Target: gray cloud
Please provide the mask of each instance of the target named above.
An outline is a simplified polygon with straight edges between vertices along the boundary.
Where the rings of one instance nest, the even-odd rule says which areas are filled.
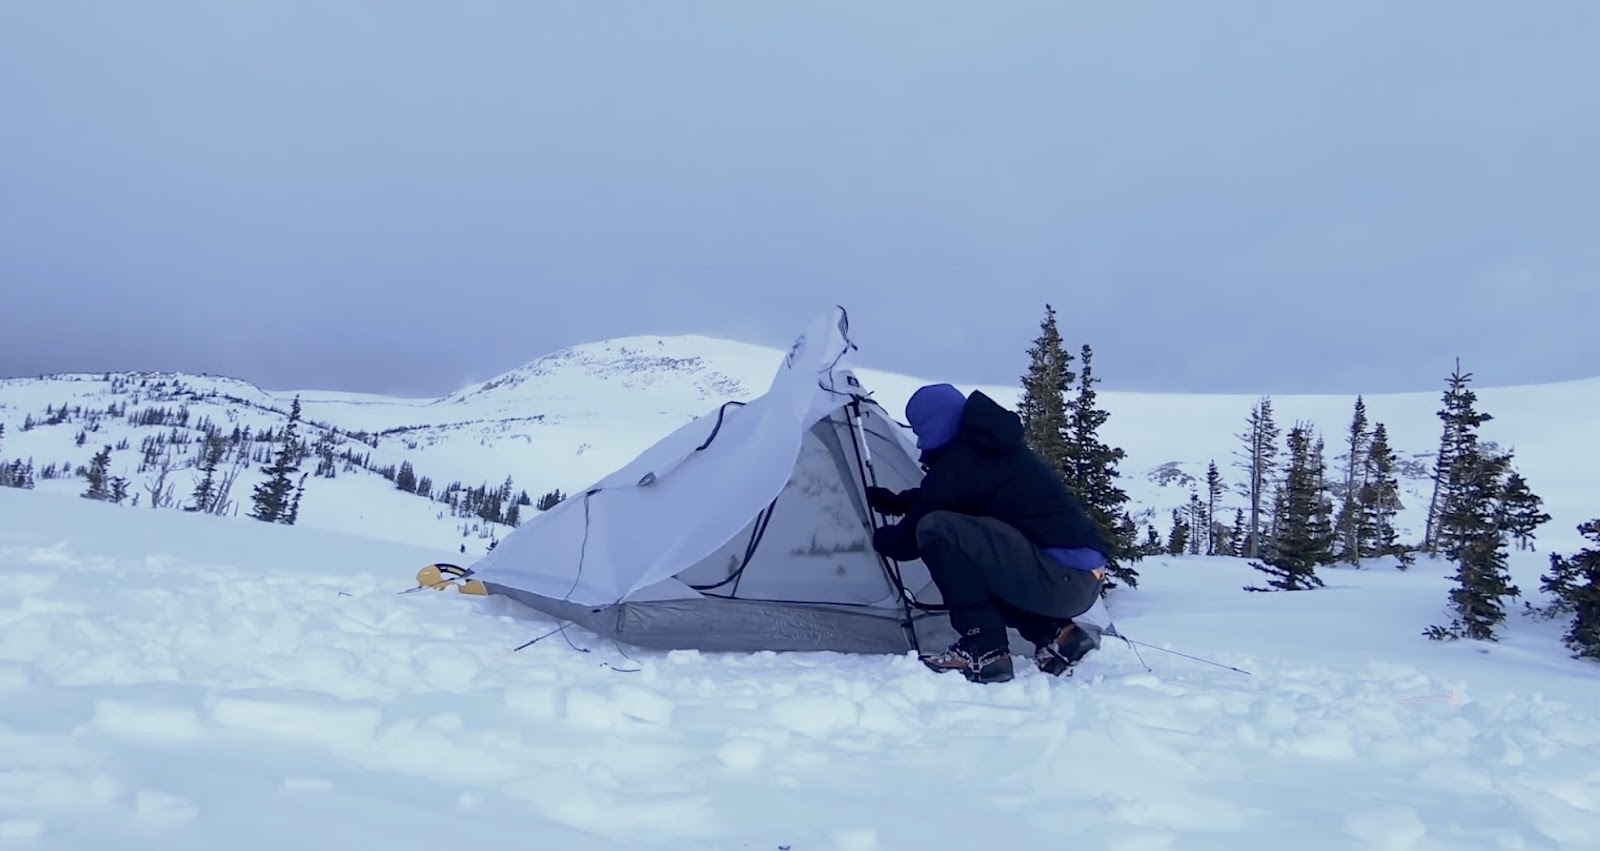
[[[1600,218],[1599,8],[1593,4],[965,4],[691,5],[304,3],[258,1],[223,4],[10,4],[0,9],[0,74],[8,131],[0,134],[0,311],[15,317],[0,340],[0,374],[158,367],[232,373],[270,387],[310,386],[436,394],[571,343],[624,334],[703,332],[780,345],[820,308],[849,306],[870,365],[971,382],[1014,381],[1046,300],[1060,309],[1069,341],[1094,343],[1109,388],[1258,392],[1395,390],[1434,387],[1459,354],[1486,384],[1556,380],[1597,373],[1600,266],[1592,224]]]

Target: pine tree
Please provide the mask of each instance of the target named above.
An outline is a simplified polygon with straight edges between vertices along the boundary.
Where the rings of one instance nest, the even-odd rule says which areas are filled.
[[[1520,596],[1520,589],[1512,582],[1507,565],[1505,514],[1501,498],[1510,461],[1508,455],[1486,452],[1463,440],[1452,446],[1453,467],[1447,509],[1439,516],[1439,537],[1448,559],[1457,565],[1449,598],[1454,613],[1450,624],[1430,626],[1423,634],[1436,640],[1463,638],[1497,641],[1496,630],[1506,617],[1502,598]]]
[[[1222,479],[1216,462],[1213,458],[1209,463],[1206,478],[1207,501],[1205,511],[1207,519],[1205,554],[1214,556],[1223,554],[1220,547],[1219,523],[1216,519],[1220,501],[1225,489],[1225,484]]]
[[[1360,499],[1368,470],[1367,453],[1370,437],[1364,397],[1357,395],[1351,422],[1346,434],[1346,444],[1344,488],[1337,524],[1342,542],[1342,559],[1353,565],[1359,563],[1362,550],[1361,543],[1366,531],[1364,527],[1366,517],[1361,508]]]
[[[106,501],[111,494],[111,485],[109,473],[109,462],[112,449],[111,445],[107,445],[93,456],[85,472],[88,483],[86,490],[81,494],[83,498],[100,501]]]
[[[1569,557],[1550,554],[1550,570],[1541,577],[1541,589],[1553,598],[1544,611],[1546,618],[1569,614],[1572,619],[1562,641],[1575,657],[1600,660],[1600,518],[1580,524],[1577,528],[1580,534],[1594,544]]]
[[[1040,324],[1041,333],[1028,350],[1030,360],[1028,368],[1022,379],[1022,390],[1018,411],[1023,427],[1025,443],[1052,468],[1063,472],[1069,467],[1068,430],[1066,395],[1075,377],[1071,369],[1071,356],[1063,346],[1053,307],[1047,304],[1045,316]]]
[[[1190,531],[1187,549],[1187,554],[1196,555],[1201,554],[1204,531],[1211,525],[1205,510],[1205,505],[1200,499],[1198,492],[1195,487],[1191,484],[1186,524]]]
[[[250,516],[263,522],[292,524],[295,518],[291,510],[291,497],[294,486],[291,476],[298,471],[298,456],[301,450],[298,442],[297,429],[301,416],[300,400],[296,395],[292,405],[289,420],[278,440],[279,448],[272,464],[262,469],[268,478],[256,486],[253,493],[254,509]]]
[[[1098,406],[1091,346],[1082,345],[1079,358],[1078,391],[1066,411],[1068,468],[1064,470],[1066,482],[1082,501],[1086,510],[1105,536],[1112,550],[1106,572],[1133,587],[1137,587],[1139,574],[1131,565],[1142,557],[1138,549],[1137,530],[1130,519],[1125,524],[1118,519],[1125,514],[1129,496],[1116,482],[1120,476],[1118,466],[1127,456],[1123,449],[1107,445],[1100,437],[1099,430],[1109,419],[1110,413]]]
[[[1180,509],[1173,508],[1172,513],[1172,525],[1167,542],[1166,551],[1168,555],[1177,556],[1183,555],[1187,548],[1190,531]]]
[[[1362,539],[1358,542],[1362,555],[1372,557],[1395,556],[1400,559],[1400,570],[1409,567],[1413,560],[1411,553],[1399,543],[1395,523],[1402,507],[1397,474],[1398,459],[1388,440],[1386,424],[1379,422],[1374,425],[1367,448],[1363,486],[1360,495],[1360,502]]]
[[[1247,591],[1290,590],[1305,590],[1323,587],[1323,583],[1316,573],[1317,567],[1334,563],[1335,536],[1330,524],[1318,522],[1318,517],[1327,502],[1325,487],[1320,484],[1323,478],[1322,460],[1313,445],[1310,425],[1296,422],[1287,435],[1288,461],[1284,479],[1280,487],[1273,540],[1265,558],[1251,563],[1251,567],[1269,576],[1268,587],[1246,586]]]
[[[1145,543],[1141,547],[1142,553],[1147,556],[1158,555],[1165,551],[1165,546],[1162,541],[1159,531],[1154,524],[1147,524],[1147,531]]]
[[[1506,524],[1509,534],[1519,550],[1532,550],[1537,528],[1551,520],[1551,516],[1542,510],[1542,498],[1533,492],[1520,472],[1513,470],[1508,474],[1502,499],[1506,516]]]
[[[1441,550],[1450,548],[1451,544],[1446,538],[1442,518],[1452,510],[1451,502],[1462,489],[1461,470],[1473,464],[1477,448],[1477,427],[1493,418],[1475,410],[1476,394],[1470,388],[1472,373],[1462,373],[1458,359],[1455,368],[1447,380],[1447,386],[1442,398],[1443,406],[1437,413],[1443,424],[1440,444],[1432,477],[1434,482],[1425,529],[1423,544],[1430,554],[1438,554]]]
[[[203,513],[211,513],[218,497],[216,473],[227,451],[227,445],[219,432],[213,430],[205,432],[199,466],[202,477],[191,494],[192,506],[186,510]]]
[[[1237,435],[1244,447],[1237,466],[1245,472],[1244,481],[1240,483],[1241,493],[1249,499],[1249,524],[1241,543],[1243,556],[1250,558],[1258,558],[1262,551],[1261,540],[1263,532],[1263,509],[1276,467],[1279,431],[1274,418],[1270,397],[1262,397],[1247,416],[1247,430]]]

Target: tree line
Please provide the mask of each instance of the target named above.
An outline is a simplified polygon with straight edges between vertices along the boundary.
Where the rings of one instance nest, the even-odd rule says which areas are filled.
[[[1080,498],[1113,547],[1111,574],[1136,588],[1139,574],[1131,564],[1150,554],[1240,556],[1265,577],[1261,585],[1245,585],[1247,591],[1297,591],[1323,587],[1318,568],[1390,557],[1399,570],[1410,569],[1419,553],[1442,558],[1455,567],[1446,601],[1449,619],[1421,630],[1429,639],[1496,639],[1507,616],[1507,602],[1523,595],[1508,572],[1509,549],[1533,550],[1538,529],[1550,520],[1541,498],[1514,465],[1514,453],[1481,438],[1480,427],[1494,418],[1479,409],[1479,400],[1459,362],[1447,379],[1438,416],[1443,428],[1430,472],[1432,487],[1421,542],[1404,543],[1396,521],[1404,507],[1399,484],[1403,467],[1384,422],[1372,420],[1360,395],[1330,463],[1328,443],[1314,424],[1300,420],[1281,428],[1270,397],[1259,398],[1246,416],[1234,465],[1241,475],[1234,490],[1246,503],[1229,511],[1222,504],[1229,489],[1214,458],[1208,464],[1204,482],[1191,482],[1188,505],[1173,509],[1167,536],[1147,521],[1142,541],[1118,481],[1125,452],[1104,442],[1097,432],[1110,415],[1097,404],[1091,346],[1083,344],[1076,359],[1064,345],[1053,308],[1047,304],[1038,337],[1031,342],[1019,408],[1027,442]],[[1563,641],[1574,655],[1600,659],[1600,520],[1581,524],[1578,531],[1596,545],[1569,556],[1552,553],[1540,586],[1552,601],[1536,611],[1539,616],[1571,618]]]

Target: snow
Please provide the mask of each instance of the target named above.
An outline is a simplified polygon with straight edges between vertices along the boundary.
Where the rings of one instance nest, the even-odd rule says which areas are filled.
[[[1600,848],[1600,671],[1559,647],[1560,626],[1513,611],[1500,642],[1430,642],[1420,632],[1446,618],[1449,565],[1423,560],[1404,573],[1382,563],[1322,571],[1327,589],[1293,594],[1243,593],[1259,576],[1238,559],[1146,558],[1139,588],[1116,593],[1110,611],[1135,645],[1110,642],[1072,680],[1049,679],[1024,666],[1015,682],[981,687],[933,675],[909,657],[641,652],[568,628],[498,599],[408,589],[422,564],[472,561],[506,528],[457,517],[364,469],[309,481],[296,527],[81,500],[82,478],[41,481],[35,491],[0,490],[0,705],[0,848],[386,848],[490,847],[732,849],[1092,848],[1097,849],[1537,849]],[[228,377],[135,373],[0,380],[0,458],[81,466],[101,445],[118,445],[111,468],[141,494],[151,474],[136,471],[142,439],[172,429],[107,418],[21,428],[55,405],[189,408],[192,421],[278,429],[299,394],[313,441],[324,433],[386,465],[409,461],[435,481],[572,491],[594,481],[688,419],[763,389],[783,352],[701,337],[632,337],[566,349],[436,400],[314,390],[270,391]],[[1600,458],[1585,449],[1600,420],[1600,379],[1530,387],[1474,386],[1489,414],[1483,437],[1507,446],[1554,520],[1539,530],[1537,550],[1512,552],[1515,579],[1532,598],[1550,552],[1577,548],[1576,524],[1592,517]],[[1256,397],[1104,392],[1106,440],[1129,451],[1121,470],[1138,518],[1161,529],[1213,458],[1232,481],[1236,435]],[[1402,540],[1416,540],[1426,511],[1439,392],[1366,396],[1404,462]],[[1324,431],[1333,463],[1354,397],[1273,395],[1279,424],[1308,419]],[[924,378],[860,369],[860,378],[894,414]],[[171,476],[181,503],[196,479],[187,465]],[[260,471],[246,470],[231,495],[244,505]],[[1016,402],[1016,387],[982,386],[1004,404]]]
[[[325,530],[168,511],[132,510],[45,491],[0,490],[0,786],[0,848],[236,849],[477,847],[723,849],[1093,848],[1098,849],[1591,849],[1600,833],[1600,698],[1596,669],[1561,652],[1556,626],[1514,614],[1503,643],[1429,642],[1419,631],[1444,613],[1447,566],[1327,571],[1328,589],[1294,594],[1246,594],[1253,572],[1236,559],[1148,558],[1140,590],[1118,595],[1112,610],[1121,631],[1142,644],[1107,643],[1072,679],[1050,679],[1022,665],[1014,682],[980,687],[929,672],[909,657],[653,652],[620,647],[574,627],[513,653],[556,624],[499,599],[411,589],[414,570],[452,551]],[[1517,552],[1518,579],[1531,588],[1544,557]]]

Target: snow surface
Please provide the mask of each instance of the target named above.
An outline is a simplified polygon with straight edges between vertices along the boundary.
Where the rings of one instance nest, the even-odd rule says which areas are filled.
[[[1017,681],[984,687],[930,673],[909,657],[627,651],[576,628],[513,652],[555,625],[499,599],[409,589],[416,568],[451,552],[336,532],[169,511],[137,511],[54,493],[0,489],[0,734],[0,848],[235,849],[643,848],[718,849],[1569,849],[1596,848],[1600,823],[1600,675],[1559,650],[1556,625],[1516,616],[1502,644],[1429,642],[1418,632],[1443,616],[1447,567],[1326,571],[1327,590],[1289,594],[1244,593],[1255,575],[1237,559],[1147,559],[1141,589],[1116,595],[1112,610],[1123,633],[1152,647],[1109,643],[1071,679],[1051,679],[1023,666]],[[1518,580],[1533,588],[1544,557],[1516,553]]]

